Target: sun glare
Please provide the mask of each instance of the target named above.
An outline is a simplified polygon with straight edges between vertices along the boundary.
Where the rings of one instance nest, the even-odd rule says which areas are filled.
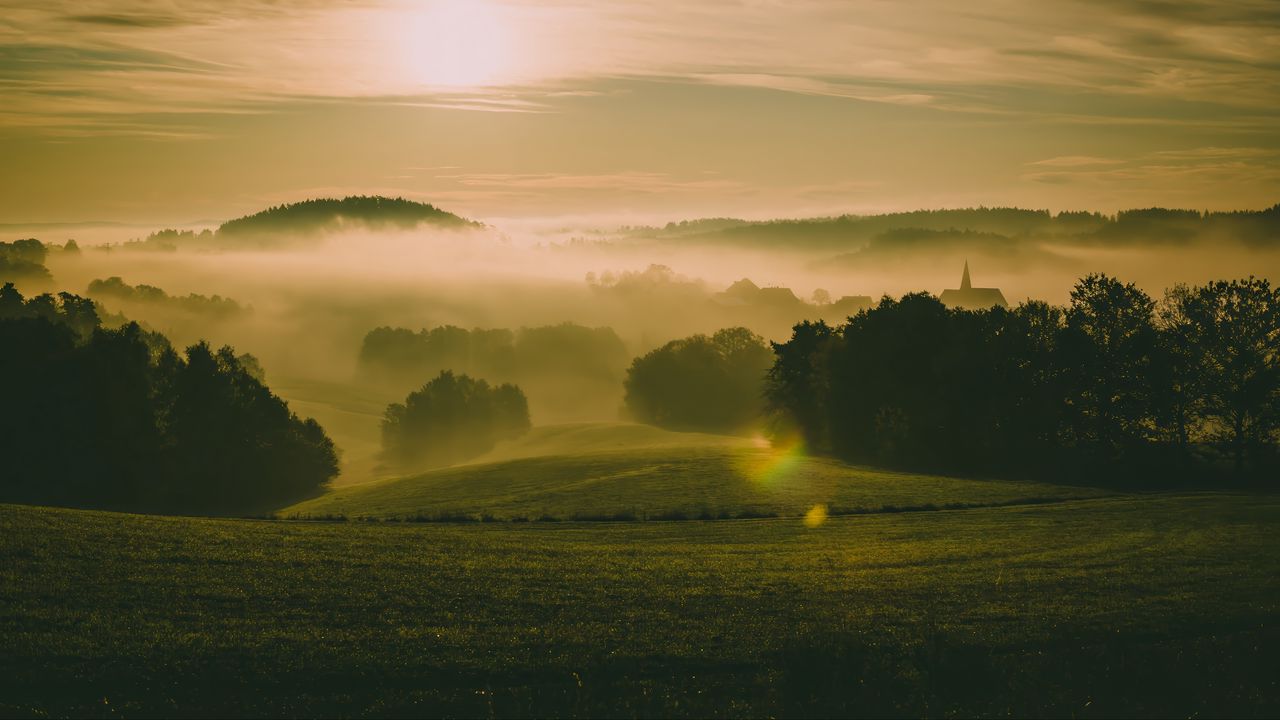
[[[410,83],[427,87],[460,89],[499,85],[509,81],[515,68],[514,35],[511,19],[501,5],[483,0],[436,0],[409,12],[399,18],[396,30],[402,52],[402,69]]]

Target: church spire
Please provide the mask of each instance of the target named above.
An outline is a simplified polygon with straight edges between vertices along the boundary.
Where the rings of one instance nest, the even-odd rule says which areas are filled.
[[[960,291],[967,291],[971,289],[971,284],[969,266],[967,260],[965,262],[962,279],[960,287]]]

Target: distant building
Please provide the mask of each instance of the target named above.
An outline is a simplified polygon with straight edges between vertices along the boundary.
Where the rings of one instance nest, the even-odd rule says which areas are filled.
[[[998,306],[1004,308],[1009,306],[1001,291],[997,288],[974,288],[971,284],[969,267],[966,260],[964,267],[960,289],[948,289],[943,291],[939,300],[945,305],[951,308],[970,310],[983,310]]]
[[[725,306],[732,306],[795,311],[804,308],[805,304],[788,288],[774,286],[761,288],[750,280],[745,278],[734,283],[726,290],[715,295],[713,299],[718,303]]]
[[[870,296],[843,296],[838,300],[823,308],[824,318],[831,318],[843,322],[845,318],[857,315],[860,311],[872,309],[874,302]]]
[[[789,288],[774,286],[760,287],[747,278],[734,283],[724,291],[713,295],[713,301],[722,307],[739,313],[750,313],[752,317],[779,319],[792,323],[802,318],[814,319],[819,318],[833,322],[842,322],[862,310],[871,308],[874,302],[870,296],[845,296],[832,303],[805,303]]]

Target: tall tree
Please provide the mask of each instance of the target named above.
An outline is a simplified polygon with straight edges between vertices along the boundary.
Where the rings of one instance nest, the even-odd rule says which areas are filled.
[[[1180,284],[1167,290],[1157,307],[1156,315],[1158,332],[1151,370],[1152,388],[1152,408],[1158,437],[1172,445],[1179,459],[1185,462],[1204,409],[1205,374],[1203,333],[1191,316],[1196,312],[1192,305],[1197,295],[1188,286]]]
[[[1105,457],[1114,458],[1143,442],[1149,430],[1151,392],[1149,371],[1155,342],[1154,301],[1136,286],[1102,274],[1091,274],[1082,279],[1072,290],[1060,356],[1069,385],[1067,395],[1069,406],[1068,418],[1076,441],[1101,453]]]
[[[798,433],[810,449],[817,451],[830,451],[827,429],[827,397],[829,393],[829,381],[827,377],[828,357],[836,336],[832,328],[822,321],[816,322],[805,321],[793,327],[792,337],[786,343],[771,343],[776,360],[767,373],[766,390],[767,405],[772,414],[775,435]]]
[[[1210,422],[1210,435],[1230,452],[1237,473],[1242,472],[1248,459],[1273,446],[1280,419],[1280,299],[1267,280],[1252,278],[1245,280],[1217,281],[1195,289],[1184,303],[1187,326],[1198,348],[1199,374],[1197,381],[1203,385],[1204,411]]]

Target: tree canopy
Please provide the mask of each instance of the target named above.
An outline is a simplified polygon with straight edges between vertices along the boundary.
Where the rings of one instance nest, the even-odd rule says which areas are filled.
[[[0,455],[5,458],[6,473],[0,477],[0,494],[4,500],[126,510],[210,514],[264,512],[316,493],[338,473],[334,445],[315,421],[300,419],[255,376],[257,362],[226,347],[216,351],[201,342],[177,354],[164,338],[130,323],[114,330],[101,328],[93,302],[70,294],[24,299],[9,283],[0,292],[0,394],[6,400],[0,418]]]
[[[773,355],[765,341],[744,327],[722,329],[711,336],[697,335],[673,341],[633,361],[625,381],[625,401],[627,409],[636,420],[675,430],[686,430],[738,432],[749,428],[760,420],[765,376],[773,361]]]
[[[443,370],[439,375],[408,395],[404,403],[394,403],[387,407],[382,424],[383,455],[386,462],[402,470],[412,470],[446,466],[478,456],[492,449],[498,441],[515,438],[528,431],[530,424],[527,400],[519,387],[509,384],[491,386],[484,380]]]
[[[45,266],[48,250],[39,240],[33,238],[0,243],[0,281],[51,281],[51,275]]]
[[[1215,467],[1262,476],[1275,467],[1280,420],[1280,293],[1256,278],[1173,289],[1158,303],[1132,284],[1103,275],[1089,275],[1076,284],[1066,309],[1031,301],[1011,310],[951,311],[927,293],[887,299],[838,327],[809,323],[797,324],[789,341],[774,346],[777,358],[768,375],[767,394],[778,432],[795,432],[813,449],[863,461],[963,472],[1082,472],[1149,477],[1178,476]]]

